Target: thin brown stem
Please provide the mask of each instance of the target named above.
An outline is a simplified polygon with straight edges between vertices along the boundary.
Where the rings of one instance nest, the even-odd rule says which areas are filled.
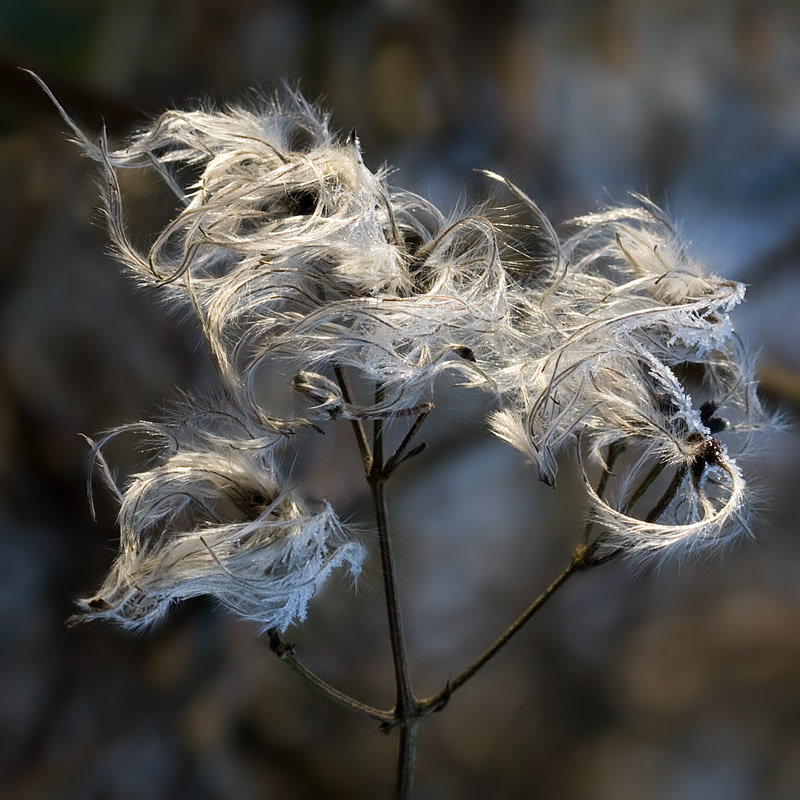
[[[506,646],[527,623],[567,581],[576,572],[601,565],[615,559],[624,553],[624,549],[618,549],[599,557],[595,556],[600,542],[596,541],[590,544],[583,542],[577,547],[569,564],[512,624],[468,667],[437,693],[419,703],[420,714],[424,716],[439,710],[445,706],[454,691],[462,686],[476,674],[498,653]],[[686,474],[686,468],[682,467],[677,472],[667,489],[658,502],[647,516],[646,521],[653,522],[661,516],[675,497]],[[663,470],[663,466],[657,465],[645,477],[633,496],[632,503],[640,499]],[[597,490],[603,489],[612,465],[612,454],[609,453],[608,468]],[[614,460],[620,453],[615,453]]]
[[[595,555],[601,544],[602,536],[589,543],[592,528],[590,522],[585,529],[581,540],[573,553],[570,563],[512,624],[469,666],[437,693],[419,703],[419,713],[424,716],[437,711],[445,706],[453,692],[472,678],[522,630],[527,623],[575,573],[607,563],[624,554],[624,548],[619,548],[599,557]],[[624,442],[615,442],[610,447],[605,470],[596,490],[600,497],[604,493],[615,462],[625,448]],[[683,468],[675,477],[662,498],[648,517],[654,514],[660,516],[675,496],[685,473]],[[657,465],[645,477],[634,493],[629,506],[639,500],[663,470],[663,466]]]
[[[653,508],[648,514],[644,520],[649,523],[657,521],[661,517],[677,494],[686,474],[687,470],[686,466],[681,466],[676,472],[671,482],[662,496]]]
[[[398,764],[396,780],[396,796],[398,800],[410,797],[413,784],[416,747],[416,738],[419,722],[418,718],[400,726],[398,749]]]
[[[605,493],[609,479],[613,473],[611,473],[618,457],[623,453],[626,448],[626,443],[622,438],[611,443],[609,447],[605,468],[597,487],[596,492],[597,496],[602,499]],[[584,546],[589,543],[594,523],[593,519],[589,519],[585,526],[580,542]]]
[[[363,462],[364,472],[370,487],[375,509],[378,537],[396,688],[395,706],[384,727],[399,726],[399,733],[396,791],[397,798],[409,798],[412,786],[415,754],[416,731],[420,716],[418,705],[411,686],[399,600],[399,595],[389,529],[385,490],[385,484],[391,470],[399,464],[405,450],[431,410],[427,407],[420,410],[417,420],[388,462],[384,462],[384,421],[380,418],[374,419],[371,448],[361,420],[353,420],[352,424]],[[352,398],[343,369],[337,366],[335,373],[345,401],[352,404]],[[379,383],[376,387],[375,401],[377,405],[383,398],[383,388]]]
[[[383,470],[385,476],[387,479],[405,459],[404,456],[411,442],[418,431],[433,409],[433,404],[428,404],[420,412],[417,418],[391,457],[387,460]],[[424,444],[411,451],[409,455],[419,453]]]
[[[329,684],[306,667],[296,656],[294,645],[285,642],[276,631],[269,631],[269,638],[270,647],[275,654],[314,689],[334,702],[352,712],[379,722],[383,724],[390,724],[394,717],[392,712],[381,710],[359,701],[342,692]]]
[[[412,689],[406,651],[395,568],[389,529],[385,492],[385,483],[388,476],[384,455],[383,421],[379,419],[373,422],[372,460],[371,467],[367,474],[375,507],[378,536],[396,687],[396,701],[393,715],[400,728],[398,748],[396,795],[398,799],[410,797],[413,780],[413,771],[415,755],[416,729],[420,712]],[[376,404],[383,400],[383,386],[377,385],[376,390]]]
[[[675,497],[686,474],[686,467],[681,467],[676,473],[671,482],[658,502],[646,517],[646,522],[657,522]],[[591,558],[590,566],[599,566],[617,558],[626,552],[624,547],[619,547],[601,556]],[[655,467],[644,480],[639,489],[647,482],[647,486],[651,485],[655,479],[650,477],[654,473]],[[637,489],[637,494],[639,498],[645,493]],[[657,475],[664,469],[665,465],[660,465]],[[635,501],[631,501],[626,508],[626,512]]]
[[[396,716],[402,722],[415,713],[416,705],[411,686],[406,654],[405,641],[400,608],[397,582],[389,528],[385,492],[385,483],[386,479],[384,457],[383,420],[375,420],[373,424],[372,465],[367,475],[372,493],[375,509],[382,569],[396,684]],[[376,389],[376,403],[382,399],[383,391],[379,385]]]
[[[384,487],[384,480],[376,479],[371,481],[378,528],[378,536],[388,617],[396,686],[396,712],[399,720],[407,718],[416,709],[408,670],[405,644],[391,541],[389,536]]]
[[[579,546],[573,554],[569,564],[512,624],[468,667],[455,678],[449,681],[443,689],[420,703],[421,713],[426,714],[439,710],[446,704],[453,692],[462,686],[476,674],[520,632],[527,623],[548,601],[571,576],[582,569],[592,566],[591,557],[594,547],[587,548]]]
[[[353,429],[366,474],[370,472],[372,468],[372,456],[368,439],[361,419],[351,419],[350,421]],[[352,405],[353,401],[353,396],[346,378],[343,368],[338,365],[334,367],[334,372],[344,400],[347,404]]]
[[[664,470],[666,467],[666,463],[662,461],[654,465],[639,485],[623,508],[623,513],[628,514],[652,485]]]
[[[623,555],[627,550],[621,546],[600,556],[595,556],[593,555],[588,559],[584,569],[593,568],[607,563],[614,560]],[[596,547],[592,548],[596,551]]]

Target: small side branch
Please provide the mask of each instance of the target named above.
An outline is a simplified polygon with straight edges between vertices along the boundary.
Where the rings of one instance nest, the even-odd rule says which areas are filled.
[[[277,631],[271,630],[269,634],[269,642],[270,648],[276,656],[307,682],[314,689],[334,702],[352,712],[386,725],[391,723],[394,718],[393,712],[378,709],[355,699],[333,687],[306,667],[296,656],[294,645],[285,642]]]
[[[671,482],[662,496],[653,508],[648,514],[645,519],[646,523],[655,522],[661,517],[675,497],[686,475],[687,469],[685,466],[681,466],[676,472]]]
[[[626,444],[624,440],[620,439],[610,444],[606,461],[606,465],[596,491],[598,497],[602,499],[605,493],[609,479],[613,473],[612,471],[617,459],[626,450]],[[593,527],[593,520],[590,519],[585,526],[581,540],[581,544],[585,546],[589,544]]]
[[[449,681],[443,689],[419,703],[419,714],[425,716],[440,710],[446,705],[453,693],[471,679],[511,641],[525,626],[528,622],[575,573],[599,566],[614,560],[624,554],[624,548],[617,548],[603,555],[596,555],[602,543],[602,535],[590,542],[592,527],[591,520],[587,525],[568,565],[513,623],[467,668],[457,676]],[[648,516],[648,521],[652,521],[651,516],[659,517],[675,496],[686,473],[685,468],[678,472],[662,498]],[[604,493],[614,464],[625,448],[624,442],[618,440],[610,446],[605,469],[597,490],[599,497]],[[639,500],[654,482],[664,467],[657,464],[637,488],[629,505]]]
[[[623,513],[628,514],[634,507],[661,474],[666,467],[666,462],[659,462],[652,467],[623,508]]]
[[[351,419],[350,421],[353,429],[359,450],[364,465],[365,473],[369,474],[372,468],[372,455],[366,432],[363,424],[360,419]],[[353,403],[353,396],[344,372],[343,368],[338,365],[334,367],[334,372],[345,402],[351,406]]]
[[[393,454],[386,462],[383,469],[384,478],[388,478],[405,460],[418,454],[425,448],[424,442],[408,452],[407,451],[410,444],[424,422],[433,410],[433,404],[429,403],[420,411],[415,421]]]
[[[452,694],[471,679],[475,675],[521,631],[527,623],[548,601],[573,574],[592,565],[591,558],[591,549],[585,548],[579,546],[568,565],[516,620],[474,662],[437,693],[421,702],[420,706],[422,714],[430,714],[444,707]]]

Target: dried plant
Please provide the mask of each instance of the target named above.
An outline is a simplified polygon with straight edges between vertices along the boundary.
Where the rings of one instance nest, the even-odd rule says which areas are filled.
[[[337,137],[325,116],[293,91],[280,100],[263,100],[256,109],[168,111],[118,151],[86,137],[51,96],[84,153],[101,166],[103,205],[116,256],[141,282],[159,287],[168,305],[196,315],[219,375],[214,396],[189,400],[171,420],[122,426],[92,445],[96,464],[120,502],[121,554],[97,595],[80,603],[79,619],[104,618],[139,628],[162,616],[172,602],[204,593],[265,627],[273,650],[322,694],[399,732],[398,797],[411,790],[415,730],[509,641],[572,574],[622,556],[641,561],[725,544],[748,528],[748,491],[733,452],[747,454],[757,432],[776,424],[757,396],[753,356],[733,332],[728,312],[744,298],[743,285],[713,276],[692,260],[664,212],[646,198],[577,219],[571,236],[561,237],[527,194],[495,173],[485,173],[511,201],[448,217],[427,200],[389,184],[387,171],[371,172],[363,162],[357,136]],[[432,409],[431,384],[445,372],[494,396],[490,430],[529,457],[542,481],[555,486],[559,451],[575,446],[586,485],[591,515],[566,569],[478,659],[429,699],[414,696],[407,665],[385,500],[385,483],[399,465],[422,449],[412,442]],[[375,505],[396,680],[396,704],[391,710],[374,709],[337,691],[304,667],[281,636],[291,624],[304,619],[309,601],[333,569],[344,566],[357,577],[364,549],[326,502],[313,503],[288,484],[276,454],[303,446],[291,434],[306,426],[315,430],[343,419],[353,426]],[[181,209],[146,253],[136,250],[126,230],[117,173],[127,167],[148,167],[177,195]],[[139,432],[156,446],[149,467],[118,487],[103,457],[103,445],[122,431]],[[382,433],[386,419],[410,417],[408,434],[394,453],[385,456]],[[283,400],[264,397],[264,374],[272,369],[294,377]],[[359,403],[348,386],[352,378],[375,387],[374,399]],[[641,508],[667,469],[674,475],[651,508]],[[585,469],[602,470],[595,489]],[[197,178],[184,188],[178,178],[188,171]]]

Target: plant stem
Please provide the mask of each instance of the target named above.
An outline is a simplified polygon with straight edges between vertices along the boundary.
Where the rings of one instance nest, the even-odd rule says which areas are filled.
[[[380,716],[387,728],[393,724],[400,727],[396,787],[396,798],[409,798],[413,782],[413,769],[415,754],[416,730],[420,717],[418,704],[412,690],[405,645],[395,568],[389,529],[385,492],[385,484],[390,472],[398,466],[406,449],[431,409],[426,407],[420,411],[418,418],[398,448],[388,461],[384,462],[383,420],[377,417],[373,422],[373,432],[371,448],[362,421],[357,419],[351,421],[363,463],[364,473],[371,490],[375,511],[396,688],[395,706],[388,718]],[[336,366],[335,372],[344,400],[352,404],[352,397],[343,368]],[[380,403],[384,396],[384,388],[378,383],[375,392],[375,403]]]
[[[594,548],[579,546],[573,554],[569,564],[512,624],[468,667],[455,678],[449,681],[443,689],[420,703],[421,713],[426,714],[439,710],[446,704],[453,692],[462,686],[476,674],[519,633],[526,624],[547,602],[571,576],[582,569],[593,565],[591,559]]]
[[[675,497],[685,476],[687,469],[683,466],[677,470],[675,475],[664,493],[645,519],[647,523],[657,522],[666,510]],[[654,481],[658,474],[663,471],[666,465],[657,465],[658,471],[655,466],[639,486],[634,496],[637,500],[645,493],[641,486],[649,487]],[[598,566],[616,558],[625,552],[625,547],[620,547],[602,556],[591,559],[591,566]],[[636,500],[631,500],[624,510],[624,514],[628,512]]]
[[[362,422],[359,418],[350,420],[355,436],[366,474],[369,474],[372,468],[372,456],[367,436]],[[349,404],[353,404],[353,396],[350,390],[343,368],[338,365],[334,367],[334,372],[341,390],[344,401]]]
[[[660,499],[657,503],[645,518],[645,522],[654,522],[658,520],[675,497],[686,474],[687,470],[686,466],[681,466],[676,472],[673,479]]]
[[[417,729],[419,724],[419,717],[405,724],[400,725],[397,778],[396,782],[396,798],[409,798],[413,784]]]
[[[585,528],[580,542],[573,553],[569,564],[512,624],[468,667],[437,693],[419,703],[420,714],[424,716],[439,710],[445,706],[454,691],[462,686],[481,670],[494,656],[501,651],[574,573],[607,563],[623,554],[625,549],[619,548],[600,557],[594,556],[601,543],[600,537],[589,544],[592,526],[590,521]],[[685,467],[678,473],[656,506],[648,516],[647,521],[653,521],[652,516],[659,517],[676,495],[685,474]],[[597,494],[602,497],[615,461],[625,448],[624,442],[615,442],[610,446],[606,468],[598,485]],[[664,465],[657,465],[645,477],[634,493],[631,504],[639,500],[664,469]]]
[[[415,708],[415,702],[410,682],[394,561],[390,536],[385,493],[386,476],[384,459],[383,420],[377,418],[373,424],[373,435],[371,468],[367,474],[374,502],[386,602],[396,682],[396,709],[398,717],[402,720],[412,714]],[[376,404],[383,399],[383,389],[379,384],[376,388]]]
[[[406,435],[390,458],[386,462],[384,466],[383,473],[387,479],[399,465],[405,461],[404,455],[411,442],[421,426],[427,418],[433,409],[433,404],[427,404],[419,413],[415,421],[408,431]],[[411,451],[410,456],[426,446],[424,442],[423,444]]]
[[[666,462],[657,462],[651,469],[639,485],[623,508],[623,513],[628,514],[636,504],[664,470],[666,467]]]
[[[375,507],[378,530],[378,537],[384,582],[384,591],[388,616],[396,685],[396,710],[399,720],[404,719],[414,713],[415,703],[411,687],[406,655],[405,642],[399,603],[399,598],[391,542],[389,535],[384,486],[384,481],[379,477],[370,480]]]
[[[601,498],[604,496],[608,481],[612,474],[612,470],[618,457],[623,453],[626,448],[626,442],[622,439],[618,439],[610,444],[606,461],[606,465],[596,491],[598,497]],[[585,526],[581,540],[582,545],[588,545],[591,535],[594,523],[593,519],[589,519]]]
[[[384,711],[360,702],[332,687],[305,667],[296,657],[292,646],[284,643],[277,632],[270,632],[270,645],[276,654],[318,691],[347,709],[382,723],[385,731],[395,726],[399,728],[396,786],[396,797],[400,800],[410,797],[413,781],[417,729],[423,718],[443,708],[454,692],[470,680],[522,630],[527,623],[576,572],[608,562],[625,552],[621,548],[599,557],[595,556],[603,535],[591,542],[592,522],[588,522],[568,565],[528,607],[475,661],[437,693],[424,700],[416,700],[411,685],[388,518],[385,485],[390,475],[404,459],[405,453],[431,409],[426,407],[420,409],[418,417],[396,450],[388,459],[384,458],[384,419],[374,418],[371,446],[361,420],[355,419],[351,421],[374,504],[396,688],[395,705],[391,711]],[[686,467],[678,470],[666,491],[647,517],[647,521],[657,520],[674,498],[686,474]],[[610,444],[606,466],[597,489],[598,496],[602,496],[616,460],[626,447],[623,441]],[[645,477],[628,502],[626,512],[640,499],[664,469],[664,464],[657,464]],[[343,369],[336,366],[335,371],[345,402],[352,403],[352,397]],[[376,405],[384,399],[384,388],[378,383],[375,393]]]
[[[295,655],[294,646],[283,641],[279,634],[274,630],[269,632],[269,639],[270,647],[274,653],[296,673],[304,679],[313,688],[339,705],[351,711],[384,724],[389,724],[393,719],[393,712],[380,710],[353,698],[330,685],[306,667]]]
[[[372,493],[375,510],[393,661],[396,687],[396,698],[394,717],[400,728],[396,790],[396,797],[409,798],[413,780],[413,766],[415,755],[416,727],[418,723],[418,706],[412,690],[408,666],[394,561],[389,530],[385,493],[386,467],[384,460],[383,421],[377,418],[373,424],[373,434],[371,468],[366,472]],[[383,399],[383,389],[379,384],[376,388],[376,404]]]

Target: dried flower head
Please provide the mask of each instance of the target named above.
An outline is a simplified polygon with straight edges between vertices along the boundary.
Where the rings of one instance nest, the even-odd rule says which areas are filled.
[[[326,502],[312,504],[291,487],[283,485],[271,454],[280,444],[278,434],[259,429],[256,423],[230,404],[201,404],[167,424],[140,423],[115,429],[93,446],[93,453],[108,483],[120,499],[121,552],[108,578],[95,596],[79,603],[84,617],[112,619],[132,628],[147,625],[163,615],[171,603],[199,595],[213,595],[227,607],[267,628],[286,629],[292,622],[304,620],[308,602],[333,569],[346,564],[353,578],[358,576],[365,551],[346,531]],[[101,451],[112,438],[128,431],[145,435],[156,446],[155,465],[131,478],[122,491],[117,487]]]
[[[560,260],[549,285],[524,291],[526,325],[539,333],[531,336],[502,374],[506,405],[491,418],[495,432],[527,454],[538,465],[542,481],[553,484],[557,470],[556,453],[563,444],[577,436],[596,461],[603,462],[603,448],[626,446],[638,455],[619,478],[616,506],[604,499],[586,482],[594,519],[602,524],[604,546],[642,553],[717,543],[746,527],[744,523],[744,483],[740,469],[724,445],[713,436],[728,428],[732,432],[768,427],[771,421],[756,395],[753,362],[734,333],[728,312],[745,297],[742,284],[708,275],[688,257],[675,230],[661,210],[641,196],[637,207],[613,209],[576,220],[580,231],[559,246]],[[669,465],[677,471],[663,498],[643,520],[629,514],[641,496],[636,486],[652,466],[659,472]],[[679,374],[699,376],[698,388],[710,398],[696,406]]]
[[[255,109],[168,111],[119,151],[89,140],[58,106],[83,150],[102,166],[104,207],[117,257],[143,282],[158,286],[171,304],[194,312],[219,371],[221,401],[209,409],[190,408],[178,423],[144,427],[164,444],[155,465],[130,479],[120,491],[122,554],[98,596],[82,604],[86,613],[143,625],[179,598],[206,593],[267,626],[283,627],[303,617],[308,599],[333,567],[346,562],[357,573],[362,553],[325,504],[315,511],[285,484],[271,452],[296,428],[339,418],[368,419],[409,413],[430,399],[431,384],[446,371],[495,395],[498,404],[488,423],[496,434],[530,457],[544,482],[555,484],[559,452],[570,442],[601,464],[607,448],[628,449],[629,457],[612,500],[586,484],[602,546],[643,553],[717,543],[743,527],[746,494],[740,469],[717,433],[755,429],[770,422],[756,395],[752,359],[734,334],[728,312],[745,297],[742,284],[715,277],[691,260],[675,229],[657,206],[640,196],[630,208],[614,208],[575,220],[576,233],[562,240],[533,200],[504,178],[486,172],[513,201],[449,217],[423,198],[388,184],[387,170],[372,172],[365,166],[356,134],[341,139],[331,131],[328,118],[290,91],[283,101],[264,101]],[[175,193],[181,207],[147,252],[136,251],[126,230],[117,170],[147,166]],[[637,484],[668,466],[675,473],[663,498],[644,518],[632,515],[644,492]],[[358,403],[333,378],[333,368],[350,370],[382,387],[374,402]],[[288,374],[296,402],[278,406],[262,388],[278,374]],[[689,375],[698,376],[704,402],[696,405],[687,388]],[[186,187],[179,180],[188,170],[194,178]]]

